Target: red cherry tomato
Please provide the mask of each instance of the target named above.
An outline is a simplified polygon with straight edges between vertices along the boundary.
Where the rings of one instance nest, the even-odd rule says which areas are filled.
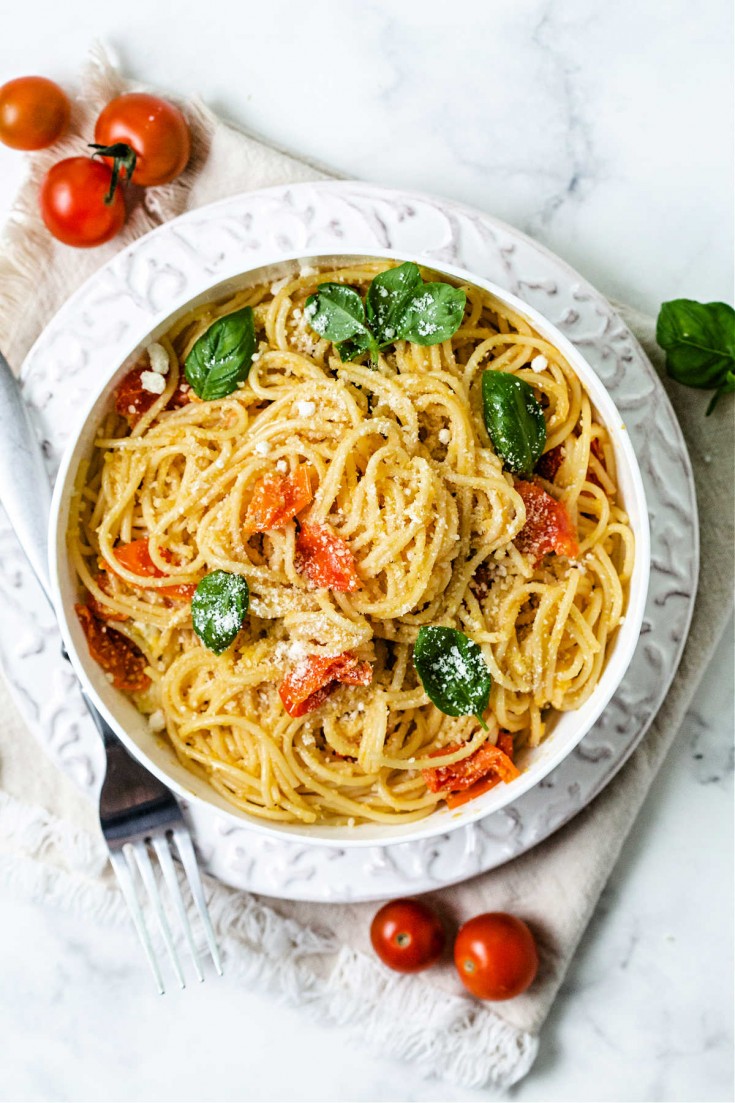
[[[301,463],[293,474],[279,474],[275,471],[269,471],[255,482],[252,489],[252,495],[245,514],[243,524],[243,534],[246,536],[284,527],[313,500],[313,495],[308,467]]]
[[[371,942],[378,957],[389,967],[397,972],[410,973],[421,971],[434,963],[441,956],[445,942],[445,934],[439,918],[428,906],[418,900],[400,899],[384,905],[376,914],[371,925]]]
[[[136,164],[131,178],[133,183],[143,186],[162,185],[175,179],[185,168],[190,156],[190,132],[184,115],[176,106],[155,96],[143,93],[128,93],[115,98],[101,112],[95,127],[95,143],[104,147],[122,144],[131,148],[136,156]]]
[[[304,574],[318,587],[328,587],[335,591],[349,593],[361,588],[362,582],[357,572],[354,556],[347,542],[343,539],[327,525],[302,522],[296,541],[295,567],[298,572]]]
[[[505,1000],[515,997],[527,989],[535,978],[538,967],[538,954],[533,936],[527,925],[520,919],[507,913],[485,913],[471,919],[460,928],[455,941],[454,952],[455,966],[464,985],[477,998],[491,1000]]]
[[[150,577],[159,579],[164,577],[164,574],[153,561],[149,549],[149,542],[147,538],[143,538],[118,545],[114,550],[114,555],[121,565],[132,573],[141,576],[140,585],[145,588],[144,578]],[[197,588],[196,584],[175,584],[157,588],[157,593],[163,597],[190,602]],[[172,556],[168,549],[163,549],[163,557],[167,562],[171,562]]]
[[[288,671],[279,688],[279,694],[284,707],[291,717],[300,717],[320,706],[340,684],[368,686],[372,681],[372,668],[369,662],[359,660],[348,651],[339,656],[331,657],[307,655]]]
[[[43,180],[40,191],[41,214],[48,229],[60,242],[77,247],[93,247],[108,241],[119,232],[125,221],[126,213],[124,200],[119,191],[115,192],[110,203],[104,203],[110,188],[112,174],[108,165],[85,157],[75,157],[63,160],[52,167]]]
[[[70,115],[70,105],[67,96],[57,84],[43,77],[30,76],[13,79],[0,87],[0,141],[12,148],[20,150],[38,150],[51,145],[67,128]]]
[[[128,692],[143,692],[150,686],[150,679],[145,671],[147,661],[143,653],[135,644],[119,631],[100,620],[87,605],[76,604],[75,611],[87,641],[90,655],[106,673],[111,675],[113,685]]]

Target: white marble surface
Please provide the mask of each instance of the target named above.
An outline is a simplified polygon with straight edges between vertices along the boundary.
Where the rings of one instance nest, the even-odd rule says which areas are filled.
[[[83,0],[37,0],[15,11],[12,32],[4,36],[0,81],[33,70],[70,81],[95,36],[115,44],[131,74],[204,96],[211,105],[265,136],[349,175],[441,193],[476,204],[529,231],[571,261],[602,290],[653,311],[661,300],[681,295],[703,299],[732,297],[730,177],[732,120],[730,78],[731,7],[727,0],[597,3],[592,0],[443,3],[273,0],[258,6],[222,0],[212,21],[171,4],[129,0],[122,11]],[[508,1097],[529,1100],[716,1100],[732,1098],[731,974],[732,824],[732,651],[730,634],[644,807],[542,1037],[535,1071]],[[159,1002],[152,994],[132,933],[93,927],[74,918],[8,900],[0,903],[0,1100],[428,1100],[493,1098],[423,1081],[417,1072],[348,1047],[338,1033],[306,1023],[302,1016],[222,980]],[[22,173],[22,159],[0,147],[0,215],[7,210]]]

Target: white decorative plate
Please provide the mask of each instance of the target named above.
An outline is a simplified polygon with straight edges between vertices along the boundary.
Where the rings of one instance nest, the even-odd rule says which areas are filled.
[[[536,307],[578,347],[611,393],[633,440],[646,488],[652,529],[652,558],[649,594],[640,642],[626,676],[598,723],[561,765],[511,806],[447,835],[389,846],[345,850],[262,837],[201,804],[190,805],[186,813],[206,869],[236,887],[275,896],[322,901],[364,900],[425,891],[474,876],[528,850],[583,808],[611,779],[644,735],[670,685],[688,630],[697,582],[698,532],[694,486],[683,438],[662,386],[632,334],[601,295],[558,258],[518,232],[485,214],[445,200],[350,182],[323,182],[281,187],[238,196],[192,212],[161,227],[116,256],[64,305],[30,352],[22,368],[23,391],[40,434],[52,475],[89,388],[118,366],[116,349],[141,339],[161,319],[214,282],[283,257],[388,249],[458,266],[499,285]],[[0,513],[0,586],[4,614],[0,621],[0,658],[25,718],[55,762],[93,799],[100,783],[103,757],[96,732],[83,706],[71,669],[61,656],[59,634],[5,518]]]

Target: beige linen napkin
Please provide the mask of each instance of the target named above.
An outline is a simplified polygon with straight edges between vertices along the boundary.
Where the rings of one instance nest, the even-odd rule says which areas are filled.
[[[314,905],[259,899],[210,882],[211,908],[229,971],[301,1005],[324,1022],[355,1023],[355,1036],[385,1054],[404,1057],[425,1074],[445,1077],[468,1086],[510,1085],[526,1074],[535,1057],[538,1033],[627,834],[675,734],[725,624],[731,603],[733,574],[731,546],[732,403],[724,401],[711,419],[703,419],[707,398],[664,380],[681,419],[697,476],[702,542],[701,588],[691,632],[678,676],[647,738],[612,784],[583,812],[550,839],[508,865],[435,895],[443,912],[465,917],[487,910],[510,910],[526,917],[540,938],[541,974],[529,993],[496,1008],[468,1000],[448,965],[417,978],[400,977],[385,970],[370,953],[367,932],[374,905]],[[19,196],[16,216],[7,230],[0,265],[0,346],[17,367],[34,339],[68,294],[124,244],[164,220],[198,205],[261,186],[315,179],[327,175],[234,130],[198,104],[186,106],[196,140],[190,169],[173,185],[148,191],[121,238],[98,250],[76,251],[52,242],[36,215],[36,181],[60,151],[35,155],[30,180]],[[126,923],[127,913],[108,870],[92,807],[41,754],[0,684],[0,881],[23,896],[79,909],[81,916]],[[85,75],[73,123],[77,133],[89,134],[98,108],[127,86],[99,52]],[[652,320],[623,308],[621,312],[659,368]],[[64,143],[78,152],[79,138]]]

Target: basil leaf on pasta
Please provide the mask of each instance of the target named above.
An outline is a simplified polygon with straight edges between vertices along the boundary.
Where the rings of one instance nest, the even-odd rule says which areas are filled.
[[[476,643],[460,631],[445,627],[432,626],[420,628],[413,652],[414,664],[425,691],[434,705],[447,715],[456,716],[474,715],[484,729],[488,729],[482,715],[488,707],[491,684],[491,677],[480,648]]]
[[[246,580],[240,576],[220,570],[216,570],[203,578],[198,585],[191,602],[191,612],[194,631],[206,647],[219,656],[233,643],[240,630],[249,605],[249,588]]]
[[[246,307],[218,319],[198,339],[186,359],[185,372],[187,380],[199,398],[206,400],[220,399],[234,392],[239,384],[247,378],[256,346],[254,319],[252,308]]]
[[[356,359],[365,353],[370,351],[371,357],[371,363],[377,363],[377,354],[372,345],[369,335],[365,334],[359,334],[346,340],[339,342],[335,346],[342,362],[346,363]]]
[[[425,283],[415,292],[403,313],[396,336],[424,346],[439,344],[454,335],[462,323],[466,302],[466,294],[464,290],[445,283]]]
[[[369,286],[366,298],[366,308],[368,321],[378,342],[382,346],[397,340],[408,309],[418,290],[422,288],[423,283],[418,266],[412,262],[407,262],[376,275]]]
[[[320,284],[315,293],[307,299],[304,312],[309,325],[320,335],[334,342],[341,359],[347,362],[369,351],[373,365],[377,363],[377,351],[396,341],[405,339],[423,345],[437,344],[451,337],[461,325],[466,302],[466,292],[445,283],[424,283],[417,264],[406,262],[376,275],[368,288],[365,305],[356,290],[342,284],[330,283]]]
[[[364,304],[358,292],[343,284],[327,282],[318,286],[317,291],[306,300],[304,314],[309,325],[321,336],[333,342],[339,349],[340,343],[353,340],[358,343],[359,351],[349,350],[348,359],[352,359],[363,351],[370,350],[371,356],[377,353],[377,346],[366,320]]]
[[[482,374],[482,390],[484,421],[489,436],[497,453],[512,473],[530,475],[537,461],[543,453],[546,441],[546,426],[542,408],[531,387],[524,381],[509,373],[487,369]]]
[[[679,383],[699,389],[712,389],[716,392],[706,412],[709,416],[721,394],[735,392],[735,309],[723,302],[701,303],[692,300],[680,299],[663,303],[657,320],[656,341],[666,353],[666,368],[669,375]]]

